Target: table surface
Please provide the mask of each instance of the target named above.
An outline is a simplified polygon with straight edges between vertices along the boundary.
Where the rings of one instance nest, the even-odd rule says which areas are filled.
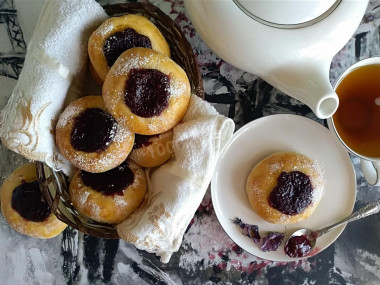
[[[0,214],[0,274],[2,284],[188,284],[241,284],[380,284],[380,215],[375,215],[348,225],[340,237],[328,248],[315,256],[305,260],[286,263],[272,262],[258,258],[242,250],[225,233],[216,218],[209,189],[194,216],[191,226],[186,230],[180,250],[174,254],[168,264],[162,264],[156,256],[139,250],[124,241],[98,239],[68,228],[56,238],[44,240],[30,238],[13,231]],[[317,119],[308,107],[277,90],[255,75],[241,71],[226,63],[210,50],[195,31],[185,10],[183,0],[151,0],[154,4],[170,16],[182,29],[193,47],[202,73],[207,101],[211,102],[219,112],[234,119],[237,129],[254,119],[273,114],[296,114],[310,118],[326,126],[326,121]],[[15,84],[25,56],[26,48],[42,5],[42,1],[32,0],[26,6],[26,0],[0,0],[0,107],[4,106]],[[380,54],[379,28],[380,24],[380,0],[370,1],[366,13],[356,32],[342,50],[334,57],[331,65],[330,76],[332,83],[349,66],[361,59]],[[351,157],[357,175],[357,197],[355,209],[370,201],[380,200],[380,187],[369,187],[362,177],[358,158]],[[8,176],[15,166],[20,164],[25,160],[0,145],[0,184]],[[22,33],[12,39],[8,33],[9,28]],[[98,0],[102,5],[123,2],[117,1]],[[11,17],[7,17],[8,10],[15,10]],[[27,25],[24,17],[31,18]]]

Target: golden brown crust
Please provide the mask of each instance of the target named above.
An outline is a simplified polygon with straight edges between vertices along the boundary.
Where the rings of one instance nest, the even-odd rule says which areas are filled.
[[[74,149],[71,143],[71,134],[75,117],[88,108],[99,108],[107,112],[106,108],[103,101],[102,96],[87,96],[76,100],[69,105],[67,107],[61,115],[56,126],[56,143],[62,155],[76,167],[93,173],[104,172],[120,165],[126,158],[132,149],[134,140],[134,134],[121,125],[118,126],[115,138],[105,150],[100,152],[85,152]]]
[[[138,148],[132,150],[129,156],[129,160],[130,159],[142,167],[154,167],[162,164],[166,162],[174,153],[172,145],[173,131],[169,129],[169,131],[160,134],[149,139],[149,145],[144,145]]]
[[[289,224],[298,222],[306,219],[314,212],[321,198],[323,190],[323,178],[321,170],[315,162],[308,157],[299,153],[289,152],[278,152],[267,157],[254,166],[248,177],[246,185],[246,190],[249,201],[254,211],[264,219],[271,223],[278,224]],[[309,176],[313,187],[313,195],[311,204],[301,213],[294,215],[287,215],[270,206],[268,200],[270,193],[277,184],[277,177],[284,172],[299,171]]]
[[[133,132],[144,135],[149,135],[158,134],[172,129],[183,117],[187,109],[191,94],[189,81],[184,70],[171,59],[153,50],[144,48],[133,48],[124,52],[115,63],[108,74],[104,83],[102,92],[105,104],[110,112],[118,122]],[[124,95],[125,86],[131,69],[156,69],[168,76],[170,80],[170,94],[168,106],[160,115],[147,118],[141,117],[133,113],[129,107],[125,104]]]
[[[80,169],[75,173],[70,183],[69,190],[71,201],[76,209],[88,217],[96,221],[114,224],[120,223],[124,220],[136,210],[143,200],[146,193],[147,186],[145,173],[141,167],[130,161],[127,163],[134,174],[134,179],[133,183],[123,190],[123,196],[116,194],[107,196],[85,185],[84,184],[80,176]]]
[[[104,80],[100,78],[100,77],[96,72],[92,63],[90,61],[89,64],[89,71],[94,80],[101,86],[103,84]]]
[[[148,37],[151,42],[152,49],[158,51],[166,56],[170,57],[170,48],[163,35],[155,25],[144,16],[130,14],[122,16],[109,18],[96,30],[92,34],[89,39],[88,47],[88,51],[90,59],[94,68],[94,74],[99,78],[101,82],[105,80],[106,76],[110,69],[108,65],[103,51],[103,47],[106,40],[109,37],[114,33],[123,31],[128,28],[131,28],[141,35]]]
[[[37,180],[36,171],[36,167],[34,163],[29,163],[23,165],[15,170],[4,182],[1,188],[1,207],[4,217],[10,226],[17,231],[22,234],[37,238],[45,239],[54,237],[61,233],[67,226],[66,224],[57,219],[52,212],[46,221],[37,222],[29,221],[22,217],[17,211],[12,208],[11,204],[12,194],[16,187],[26,182],[29,183]]]

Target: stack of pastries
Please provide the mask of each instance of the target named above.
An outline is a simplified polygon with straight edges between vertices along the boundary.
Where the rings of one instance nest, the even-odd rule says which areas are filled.
[[[56,143],[63,156],[77,168],[70,182],[69,191],[71,202],[79,212],[96,221],[114,224],[120,223],[138,208],[146,195],[147,183],[144,168],[157,166],[167,161],[173,154],[171,142],[173,136],[172,129],[184,117],[190,98],[190,83],[184,70],[171,59],[169,46],[164,37],[155,25],[143,16],[130,14],[125,16],[109,18],[90,35],[88,47],[90,62],[90,71],[95,80],[102,85],[102,96],[85,96],[71,103],[62,113],[56,126]]]
[[[102,85],[102,94],[82,97],[74,101],[63,110],[56,125],[55,134],[56,144],[60,152],[76,169],[70,180],[69,191],[72,204],[82,214],[96,221],[113,224],[121,223],[138,208],[145,196],[147,189],[147,181],[144,168],[158,166],[166,162],[173,154],[171,142],[173,138],[173,127],[177,125],[187,110],[191,93],[189,80],[184,70],[170,58],[170,48],[164,37],[155,25],[144,16],[128,14],[124,16],[109,18],[93,32],[89,40],[88,47],[91,74],[98,83]],[[36,221],[28,220],[12,201],[22,192],[37,191],[41,197],[36,176],[29,177],[31,172],[35,173],[35,168],[28,164],[15,171],[2,185],[2,210],[6,219],[12,227],[24,234],[36,237],[47,238],[58,234],[67,226],[56,218],[47,205],[43,216]],[[21,184],[24,191],[17,190]],[[48,227],[49,233],[45,234]]]

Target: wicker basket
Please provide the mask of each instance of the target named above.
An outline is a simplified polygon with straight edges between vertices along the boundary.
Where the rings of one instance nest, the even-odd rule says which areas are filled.
[[[103,7],[109,16],[119,16],[125,14],[141,14],[149,18],[155,24],[165,37],[171,49],[171,57],[176,62],[186,71],[190,81],[192,92],[198,96],[204,99],[203,83],[193,50],[179,26],[172,21],[171,18],[154,5],[146,3],[131,3],[127,4],[116,4]],[[74,228],[84,233],[94,236],[104,238],[119,238],[115,225],[96,222],[79,213],[71,203],[68,191],[69,182],[67,177],[62,172],[55,172],[44,163],[37,162],[37,173],[43,195],[51,207],[57,218]]]

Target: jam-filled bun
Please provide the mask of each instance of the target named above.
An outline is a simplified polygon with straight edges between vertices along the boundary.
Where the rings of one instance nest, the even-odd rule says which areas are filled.
[[[102,96],[86,96],[77,100],[68,105],[61,115],[56,126],[56,143],[62,155],[76,167],[93,173],[104,172],[116,167],[124,161],[132,149],[134,140],[134,134],[118,123],[106,109],[103,100]]]
[[[256,213],[268,222],[276,224],[289,224],[298,222],[306,219],[314,212],[322,196],[324,185],[322,172],[317,163],[308,157],[299,153],[289,152],[278,152],[267,157],[254,166],[248,177],[246,185],[246,190],[251,206]]]
[[[181,119],[184,115],[188,106],[190,98],[190,83],[184,70],[171,59],[153,50],[144,48],[133,48],[126,51],[120,56],[112,67],[105,80],[102,93],[107,108],[119,123],[137,134],[148,135],[158,134],[169,130],[175,126]]]
[[[173,138],[173,130],[168,131],[157,135],[149,136],[139,135],[135,135],[135,142],[132,150],[129,156],[129,160],[130,159],[142,167],[154,167],[162,164],[168,160],[173,154],[172,140]]]
[[[141,47],[150,48],[170,57],[170,48],[164,37],[157,27],[153,23],[143,16],[130,14],[124,16],[109,18],[96,30],[92,34],[89,39],[88,47],[88,51],[92,67],[90,66],[91,73],[98,82],[101,83],[105,80],[105,78],[111,67],[119,56],[126,50],[135,47]]]
[[[90,173],[85,171],[79,170],[75,173],[70,183],[69,192],[71,200],[74,206],[79,212],[92,219],[99,222],[114,224],[120,223],[124,220],[136,210],[143,200],[146,193],[147,186],[145,173],[141,167],[130,161],[126,161],[117,167],[104,173]]]
[[[17,231],[22,234],[37,238],[45,239],[54,237],[61,233],[65,229],[67,225],[56,218],[49,206],[42,197],[36,174],[36,167],[34,163],[28,163],[16,169],[4,182],[1,188],[1,207],[4,217],[10,226]]]

